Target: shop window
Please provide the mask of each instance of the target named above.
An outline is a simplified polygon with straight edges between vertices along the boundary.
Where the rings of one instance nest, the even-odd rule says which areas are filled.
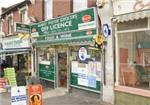
[[[31,72],[31,55],[30,54],[19,54],[20,55],[14,56],[14,59],[13,59],[13,66],[16,68],[16,70],[18,70],[27,73]],[[16,62],[16,60],[19,62]],[[18,60],[17,59],[18,59]]]
[[[52,48],[44,47],[46,48],[41,48],[39,52],[39,63],[44,64],[54,64],[54,49]]]
[[[143,31],[141,32],[128,33],[120,34],[118,36],[118,53],[119,53],[118,57],[119,63],[118,67],[120,75],[120,80],[119,78],[120,84],[121,85],[128,86],[145,89],[149,89],[150,87],[150,45],[149,40],[150,42],[150,36],[149,31]]]
[[[70,76],[71,74],[70,81],[71,86],[72,86],[84,89],[89,89],[87,90],[97,92],[101,91],[101,90],[102,70],[101,53],[102,52],[98,49],[88,46],[80,46],[78,47],[72,47],[71,49],[71,53],[70,57],[71,61],[71,71]],[[83,47],[83,49],[81,48]],[[81,53],[81,57],[80,55]]]
[[[41,47],[43,48],[39,48],[38,51],[38,65],[39,69],[38,67],[38,72],[42,85],[46,87],[48,86],[49,87],[54,87],[55,75],[55,66],[54,68],[55,60],[54,62],[55,58],[55,52],[54,48],[46,47]]]

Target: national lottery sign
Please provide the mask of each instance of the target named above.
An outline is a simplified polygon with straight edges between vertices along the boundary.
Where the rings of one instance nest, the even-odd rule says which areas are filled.
[[[26,92],[26,88],[24,86],[20,86],[18,87],[12,87],[11,90],[11,105],[27,105],[26,99],[27,101]]]

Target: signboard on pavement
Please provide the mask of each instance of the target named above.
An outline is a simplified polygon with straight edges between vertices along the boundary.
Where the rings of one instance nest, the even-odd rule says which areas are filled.
[[[8,80],[10,85],[13,86],[17,86],[16,78],[15,69],[13,68],[5,68],[4,70],[5,76]]]
[[[42,100],[42,85],[38,84],[40,85],[29,85],[28,90],[29,88],[28,92],[29,96],[29,105],[43,105]]]
[[[11,90],[11,105],[27,105],[26,99],[27,101],[26,92],[26,88],[23,86],[18,86],[20,87],[14,86],[16,87],[12,87]]]

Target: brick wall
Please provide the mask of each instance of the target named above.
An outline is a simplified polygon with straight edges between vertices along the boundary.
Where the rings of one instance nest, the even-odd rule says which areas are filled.
[[[3,23],[3,28],[2,28],[4,33],[7,35],[9,30],[8,29],[8,22],[6,18],[6,17],[2,20],[4,20]]]
[[[60,16],[71,13],[73,8],[72,5],[72,0],[54,0],[53,3],[53,17],[57,17]]]
[[[34,5],[30,4],[32,5],[29,5],[28,15],[32,17],[35,17],[37,20],[39,22],[44,20],[44,0],[36,0]]]
[[[96,5],[96,0],[88,0],[88,7],[95,7]]]
[[[44,11],[43,7],[44,3],[43,5],[44,1],[45,0],[36,0],[35,3],[36,4],[29,4],[28,7],[28,17],[33,17],[39,22],[44,20],[44,17],[43,19],[44,15],[43,9]],[[14,10],[16,11],[12,11],[13,15],[13,21],[16,22],[20,22],[21,20],[21,19],[18,9]],[[8,20],[5,15],[3,25],[3,32],[7,35],[9,30],[8,27]]]

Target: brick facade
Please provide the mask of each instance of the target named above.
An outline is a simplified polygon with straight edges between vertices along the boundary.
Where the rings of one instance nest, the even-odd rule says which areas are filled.
[[[35,4],[34,5],[30,4],[32,5],[29,5],[28,14],[28,16],[33,17],[35,17],[38,22],[45,20],[44,19],[44,0],[35,0]]]
[[[72,0],[54,0],[53,3],[53,16],[54,18],[60,16],[71,13],[73,8],[72,5]]]
[[[96,1],[98,0],[88,0],[88,7],[95,7],[96,5]]]
[[[53,16],[54,18],[60,16],[71,13],[72,11],[73,13],[73,0],[54,0],[53,3]],[[87,7],[95,7],[96,5],[96,0],[88,0],[87,4],[88,2]]]
[[[53,0],[53,18],[57,18],[56,17],[71,13],[72,11],[73,13],[73,0]],[[35,4],[28,4],[28,10],[27,8],[28,13],[28,17],[33,17],[35,18],[37,22],[43,21],[44,19],[44,0],[35,0]],[[9,30],[8,27],[8,22],[7,15],[8,15],[10,14],[6,14],[3,18],[4,22],[3,20],[3,31],[5,34],[6,35],[7,35]],[[21,19],[18,9],[14,9],[16,10],[10,11],[10,13],[13,13],[13,21],[16,22],[20,22],[21,20]],[[92,7],[96,5],[96,0],[88,0],[88,7]]]
[[[43,16],[44,18],[44,14],[43,9],[44,11],[43,6],[44,0],[35,0],[35,4],[28,4],[27,9],[28,18],[29,17],[34,17],[35,18],[37,22],[43,21],[44,20]],[[13,14],[13,22],[15,23],[16,22],[20,22],[21,21],[21,17],[19,11],[19,9],[18,8],[14,9],[10,10],[11,11],[7,14],[3,16],[3,28],[2,26],[3,31],[7,37],[9,32],[8,25],[8,21],[7,16],[11,14],[9,13]]]

